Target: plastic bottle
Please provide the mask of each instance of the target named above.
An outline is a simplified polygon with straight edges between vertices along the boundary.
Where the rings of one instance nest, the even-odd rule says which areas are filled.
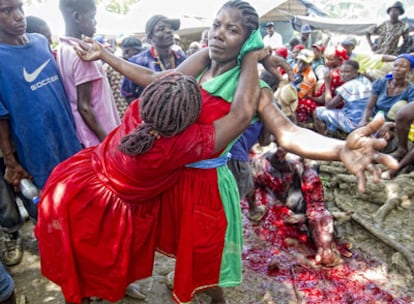
[[[28,199],[29,199],[35,204],[37,204],[38,203],[40,199],[39,196],[39,192],[38,188],[34,185],[32,181],[28,179],[21,179],[20,182],[20,188],[22,195]]]

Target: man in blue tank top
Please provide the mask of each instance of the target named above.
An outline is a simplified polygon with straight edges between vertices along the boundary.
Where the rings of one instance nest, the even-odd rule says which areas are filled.
[[[3,154],[5,170],[5,180],[16,188],[22,178],[31,178],[38,188],[42,189],[50,173],[56,165],[81,149],[82,147],[76,136],[74,122],[70,110],[69,105],[48,40],[44,36],[34,33],[26,34],[26,21],[21,0],[0,1],[0,55],[3,63],[0,70],[0,149]],[[18,212],[14,212],[0,215],[0,225],[12,234],[4,232],[7,243],[3,248],[16,249],[5,263],[8,265],[20,262],[21,256],[16,247],[10,246],[13,242],[18,245],[19,241],[18,230],[22,224],[20,219],[10,219],[12,214],[20,216]],[[36,206],[27,212],[36,220]],[[0,210],[5,210],[4,206],[0,206]],[[7,249],[2,255],[8,254]],[[16,203],[13,198],[11,202]]]

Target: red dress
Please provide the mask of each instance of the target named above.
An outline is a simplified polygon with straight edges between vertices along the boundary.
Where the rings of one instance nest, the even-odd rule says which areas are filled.
[[[35,234],[38,239],[42,274],[60,286],[67,302],[80,303],[80,299],[95,296],[114,302],[123,298],[127,285],[136,280],[151,276],[152,274],[157,232],[160,218],[160,194],[177,183],[184,170],[185,164],[211,157],[214,146],[214,129],[212,124],[194,124],[178,135],[170,138],[161,138],[155,141],[153,148],[149,152],[133,157],[122,153],[118,148],[121,138],[135,129],[140,122],[138,101],[134,101],[125,114],[123,124],[109,134],[100,145],[85,149],[58,165],[51,174],[45,186],[38,209],[38,222],[35,228]]]
[[[330,89],[332,97],[334,97],[336,94],[336,89],[344,83],[340,75],[340,67],[333,69],[330,71],[331,77],[331,82]],[[319,89],[315,92],[314,96],[316,96],[317,97],[322,95],[325,91],[325,83],[323,83]]]
[[[196,292],[206,288],[218,286],[223,287],[238,286],[241,282],[241,246],[230,240],[229,232],[234,233],[241,243],[242,239],[242,230],[240,201],[235,179],[227,166],[216,168],[206,169],[186,168],[177,184],[163,194],[161,209],[161,219],[159,228],[158,249],[165,254],[176,257],[176,263],[173,294],[174,300],[178,303],[189,303]],[[200,123],[210,123],[225,115],[229,112],[231,104],[218,97],[212,96],[202,89],[203,104],[204,110],[199,119]]]

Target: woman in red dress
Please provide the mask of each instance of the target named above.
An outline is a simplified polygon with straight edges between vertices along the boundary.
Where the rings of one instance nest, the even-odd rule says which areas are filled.
[[[156,245],[157,228],[160,224],[161,205],[160,194],[178,182],[186,164],[212,157],[247,127],[256,108],[258,95],[257,54],[251,51],[243,60],[240,79],[241,89],[236,94],[228,115],[217,121],[209,123],[195,122],[204,110],[198,84],[193,77],[174,74],[163,78],[153,83],[146,88],[140,100],[132,103],[125,114],[122,124],[107,136],[101,144],[85,149],[58,165],[51,174],[44,188],[39,206],[39,216],[35,231],[38,239],[42,274],[60,286],[67,303],[88,303],[88,298],[95,296],[115,302],[124,296],[127,285],[136,280],[151,276]]]

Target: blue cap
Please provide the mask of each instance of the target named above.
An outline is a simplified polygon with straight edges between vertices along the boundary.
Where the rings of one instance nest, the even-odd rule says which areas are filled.
[[[312,29],[310,25],[309,24],[305,24],[301,26],[301,31],[302,35],[304,33],[311,33],[312,31]]]
[[[411,69],[413,69],[414,67],[414,56],[406,53],[398,55],[396,59],[403,58],[409,61]]]

